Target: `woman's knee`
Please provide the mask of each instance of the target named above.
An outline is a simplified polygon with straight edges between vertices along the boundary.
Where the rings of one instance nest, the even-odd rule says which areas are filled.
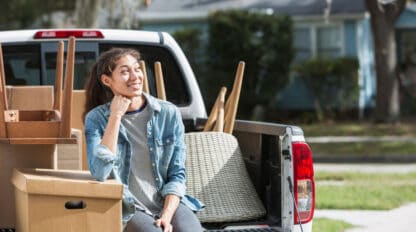
[[[160,227],[156,227],[154,222],[156,221],[150,216],[142,212],[138,211],[133,217],[127,224],[126,227],[125,232],[162,232],[162,230]]]
[[[193,211],[192,212],[189,208],[182,204],[181,203],[176,211],[172,221],[173,230],[176,232],[202,232],[203,230],[201,224],[199,220]]]

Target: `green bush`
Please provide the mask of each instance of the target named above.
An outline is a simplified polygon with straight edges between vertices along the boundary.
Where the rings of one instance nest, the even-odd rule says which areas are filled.
[[[294,57],[294,49],[292,43],[292,21],[288,16],[270,15],[256,12],[240,11],[233,10],[216,12],[210,15],[208,20],[209,24],[208,46],[207,55],[208,55],[207,66],[209,70],[204,77],[209,93],[207,101],[209,106],[213,104],[221,86],[226,86],[229,92],[231,91],[236,71],[237,65],[240,60],[245,61],[246,65],[240,100],[238,118],[252,118],[253,113],[253,109],[260,106],[266,109],[271,106],[278,91],[284,87],[288,80],[290,65]]]
[[[198,81],[203,95],[206,100],[210,93],[205,86],[209,85],[205,82],[207,78],[204,78],[208,72],[207,64],[206,47],[206,43],[202,40],[201,36],[203,32],[200,29],[192,27],[185,27],[174,32],[172,35],[181,47],[189,62],[194,72],[195,76]],[[207,109],[208,112],[210,109]]]
[[[191,27],[187,27],[182,29],[175,31],[172,35],[181,47],[188,59],[192,66],[196,65],[200,63],[198,59],[201,47],[201,41],[200,36],[201,32],[199,29]]]
[[[349,110],[357,109],[358,105],[359,90],[358,79],[358,68],[359,66],[357,58],[344,57],[332,59],[326,58],[316,58],[308,60],[300,64],[294,66],[294,70],[302,77],[306,84],[312,92],[315,98],[314,99],[315,109],[318,120],[333,118],[338,114],[342,114]]]

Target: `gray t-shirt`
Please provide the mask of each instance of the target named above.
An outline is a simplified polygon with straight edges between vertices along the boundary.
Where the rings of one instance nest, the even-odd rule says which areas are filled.
[[[152,162],[150,156],[149,148],[147,142],[147,123],[150,117],[150,112],[149,107],[146,106],[143,110],[136,112],[132,112],[127,114],[122,117],[122,125],[126,128],[128,137],[131,143],[132,149],[131,165],[129,179],[129,189],[136,199],[136,206],[139,206],[145,209],[145,212],[153,214],[159,214],[163,207],[163,199],[157,191],[155,179],[152,168]]]

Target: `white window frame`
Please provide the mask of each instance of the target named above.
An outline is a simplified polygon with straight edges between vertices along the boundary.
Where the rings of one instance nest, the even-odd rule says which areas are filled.
[[[310,37],[310,45],[312,58],[316,58],[318,54],[317,37],[317,32],[319,28],[331,27],[335,26],[335,27],[339,28],[340,34],[340,39],[338,43],[338,45],[340,49],[340,56],[344,56],[345,55],[344,30],[344,24],[341,22],[332,22],[328,23],[322,22],[316,22],[312,23],[298,23],[294,26],[296,30],[297,29],[302,29],[307,28],[309,29]]]

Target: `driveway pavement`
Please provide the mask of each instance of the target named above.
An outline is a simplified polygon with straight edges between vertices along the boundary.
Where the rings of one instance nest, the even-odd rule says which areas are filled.
[[[416,202],[414,203],[407,204],[395,209],[387,211],[369,210],[315,210],[314,218],[326,218],[340,220],[344,221],[356,226],[355,228],[347,230],[346,232],[412,232],[416,231]],[[314,165],[315,171],[334,171],[373,172],[405,173],[408,172],[416,172],[416,164],[318,164],[320,163]]]

